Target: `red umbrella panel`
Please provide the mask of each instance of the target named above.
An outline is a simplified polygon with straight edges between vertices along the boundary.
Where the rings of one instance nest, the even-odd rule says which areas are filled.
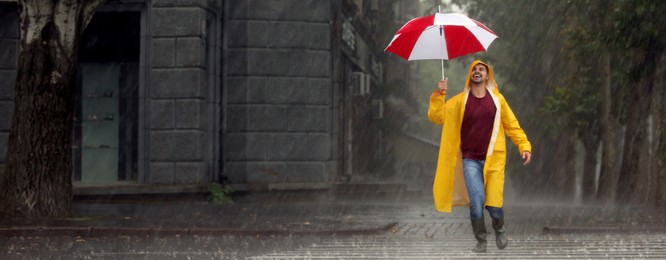
[[[439,59],[448,60],[461,56],[482,51],[486,51],[490,44],[497,38],[496,34],[483,24],[462,14],[456,13],[438,13],[431,15],[413,19],[404,25],[396,34],[388,46],[385,51],[394,53],[407,60]]]

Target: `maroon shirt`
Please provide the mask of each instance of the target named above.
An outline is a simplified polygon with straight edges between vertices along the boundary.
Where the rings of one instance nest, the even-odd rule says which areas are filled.
[[[483,98],[478,98],[470,93],[466,104],[461,129],[461,147],[463,158],[468,159],[481,160],[485,160],[494,124],[495,114],[497,110],[490,94],[488,92]]]

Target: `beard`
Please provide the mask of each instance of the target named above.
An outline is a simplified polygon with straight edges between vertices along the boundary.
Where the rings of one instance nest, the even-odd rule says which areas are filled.
[[[486,80],[482,77],[479,77],[477,78],[473,76],[470,79],[471,82],[475,84],[480,84],[484,82]]]

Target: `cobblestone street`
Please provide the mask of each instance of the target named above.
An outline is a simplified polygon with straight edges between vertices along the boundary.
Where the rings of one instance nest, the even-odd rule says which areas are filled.
[[[83,223],[91,227],[75,226],[74,231],[83,229],[107,229],[107,234],[93,232],[67,235],[68,227],[56,222],[39,226],[32,224],[5,228],[0,244],[0,259],[275,259],[469,259],[619,259],[666,258],[666,221],[663,217],[663,208],[625,207],[605,208],[593,206],[579,206],[555,203],[515,202],[505,206],[506,228],[510,242],[506,250],[498,250],[494,244],[494,234],[489,233],[488,253],[475,255],[470,250],[474,245],[467,207],[457,207],[449,214],[435,212],[427,194],[404,194],[389,196],[360,193],[284,192],[249,194],[228,205],[214,205],[197,202],[184,203],[112,204],[78,204],[78,210],[88,216],[95,214],[105,217]],[[197,227],[209,227],[208,235],[195,232]],[[48,228],[60,231],[59,235],[38,232]],[[17,230],[33,230],[32,235],[15,235]],[[488,231],[493,232],[486,213]],[[170,216],[167,221],[158,221],[165,216]]]
[[[409,235],[394,235],[370,237],[357,237],[325,241],[289,251],[276,252],[253,257],[249,259],[457,259],[461,258],[472,259],[573,259],[626,259],[647,258],[662,259],[666,258],[666,235],[661,234],[620,235],[616,234],[597,235],[575,235],[555,236],[551,235],[537,236],[510,236],[510,246],[503,250],[499,250],[489,241],[488,252],[484,254],[476,254],[469,251],[476,242],[470,237],[451,236],[436,238],[431,238]]]
[[[639,212],[643,209],[617,209],[611,210],[603,208],[535,205],[507,206],[507,228],[510,244],[504,251],[496,248],[489,218],[486,213],[486,224],[488,228],[488,252],[484,254],[475,254],[470,251],[477,241],[473,239],[466,208],[455,208],[451,214],[444,214],[426,210],[431,206],[427,202],[411,204],[397,215],[400,220],[385,234],[370,236],[360,236],[324,239],[292,250],[275,252],[251,257],[251,259],[481,259],[641,259],[645,258],[662,259],[666,258],[666,234],[663,230],[663,219],[658,217],[659,212]]]
[[[287,236],[233,236],[211,237],[181,237],[175,236],[163,237],[127,236],[108,238],[55,237],[10,238],[2,240],[3,251],[0,255],[1,259],[483,259],[659,259],[666,259],[666,234],[660,233],[632,234],[578,234],[556,235],[509,235],[510,243],[506,249],[498,250],[494,245],[493,236],[489,235],[488,253],[476,254],[470,251],[475,242],[470,236],[449,235],[437,236],[431,238],[420,235],[391,233],[376,235],[328,236],[303,235]]]

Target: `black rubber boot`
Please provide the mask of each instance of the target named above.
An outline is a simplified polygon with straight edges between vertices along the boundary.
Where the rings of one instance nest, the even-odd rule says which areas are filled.
[[[492,225],[495,232],[497,248],[502,249],[506,248],[508,244],[508,240],[505,233],[504,224],[504,220],[505,219],[501,218],[496,220],[494,218],[492,221]]]
[[[485,218],[481,218],[477,220],[472,220],[472,227],[474,235],[477,241],[477,245],[475,247],[472,251],[476,253],[486,253],[487,242],[486,238],[487,236],[487,232],[485,224]]]

